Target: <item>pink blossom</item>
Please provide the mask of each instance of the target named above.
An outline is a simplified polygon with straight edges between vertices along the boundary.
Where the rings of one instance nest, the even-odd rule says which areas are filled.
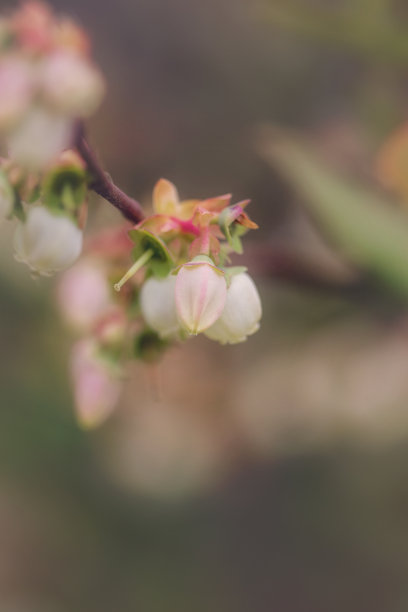
[[[28,0],[14,13],[11,24],[13,31],[17,38],[20,45],[29,52],[37,53],[47,51],[53,46],[53,31],[54,21],[52,13],[46,4],[35,0]]]
[[[92,328],[100,317],[108,310],[111,304],[110,289],[103,268],[94,261],[89,259],[80,262],[64,273],[58,286],[57,295],[59,306],[65,318],[70,325],[75,328],[86,331]]]
[[[96,343],[91,339],[84,339],[73,346],[70,365],[76,411],[78,421],[83,427],[90,428],[101,424],[112,412],[116,406],[120,396],[122,386],[116,367],[99,355]]]
[[[0,62],[0,129],[8,129],[14,125],[22,116],[27,109],[31,101],[34,90],[34,77],[32,68],[29,63],[15,56],[11,56],[4,59]]]
[[[210,258],[203,256],[198,256],[188,263],[181,266],[177,276],[175,294],[177,313],[183,327],[191,334],[197,335],[212,325],[220,316],[225,304],[227,292],[227,287],[223,272],[215,266]]]
[[[45,101],[49,103],[51,107],[64,114],[74,117],[88,117],[94,112],[101,102],[105,89],[104,79],[98,69],[91,64],[88,60],[69,50],[58,50],[44,60],[40,74],[40,78]]]

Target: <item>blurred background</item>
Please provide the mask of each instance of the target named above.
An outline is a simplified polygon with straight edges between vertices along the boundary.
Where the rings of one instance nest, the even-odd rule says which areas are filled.
[[[75,421],[66,364],[72,338],[61,322],[54,300],[55,282],[30,280],[28,270],[12,259],[8,229],[0,228],[0,612],[309,612],[405,612],[408,608],[408,218],[404,199],[406,170],[391,157],[394,193],[383,187],[376,160],[389,136],[406,120],[408,103],[408,5],[403,0],[117,0],[57,0],[51,5],[78,20],[92,36],[95,58],[107,77],[108,96],[89,128],[91,140],[118,185],[147,204],[155,181],[162,175],[177,184],[182,198],[202,198],[232,192],[236,201],[251,197],[250,215],[261,227],[247,238],[243,259],[260,288],[264,312],[261,330],[242,345],[222,347],[200,337],[170,350],[161,364],[162,398],[153,397],[150,371],[137,362],[131,369],[121,407],[98,431],[82,432]],[[120,221],[111,207],[95,199],[90,227]],[[408,163],[408,147],[397,150]],[[1,10],[14,7],[0,0]]]

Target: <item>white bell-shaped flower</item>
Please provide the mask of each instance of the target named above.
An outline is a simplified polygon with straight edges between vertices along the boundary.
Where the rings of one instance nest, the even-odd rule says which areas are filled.
[[[40,169],[46,166],[69,146],[73,130],[73,123],[71,119],[39,108],[34,108],[25,115],[21,121],[10,134],[7,142],[10,159],[25,167],[32,169]]]
[[[232,277],[230,286],[227,291],[227,296],[225,306],[221,315],[215,323],[205,332],[206,336],[223,344],[234,344],[244,341],[250,335],[256,332],[259,328],[259,322],[262,315],[262,310],[260,298],[256,287],[250,276],[246,273],[238,273]]]
[[[215,266],[211,259],[205,256],[197,256],[190,262],[181,266],[176,279],[176,289],[175,293],[177,314],[182,325],[190,334],[198,335],[212,325],[218,318],[223,310],[226,301],[227,287],[224,272]]]
[[[174,336],[180,331],[180,326],[177,315],[175,300],[175,295],[176,277],[172,274],[163,279],[151,277],[143,284],[140,294],[140,303],[142,314],[147,324],[163,338]]]
[[[52,214],[47,208],[37,206],[29,209],[26,221],[18,224],[14,237],[15,256],[17,260],[26,264],[35,272],[44,275],[50,275],[69,266],[77,259],[81,252],[83,239],[82,232],[71,219],[64,216]]]

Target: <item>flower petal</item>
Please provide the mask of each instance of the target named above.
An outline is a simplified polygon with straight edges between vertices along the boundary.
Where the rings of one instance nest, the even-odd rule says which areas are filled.
[[[198,334],[212,325],[220,315],[224,308],[227,292],[226,282],[223,272],[210,263],[204,262],[191,262],[182,266],[178,273],[176,283],[176,308],[181,323],[190,334]]]

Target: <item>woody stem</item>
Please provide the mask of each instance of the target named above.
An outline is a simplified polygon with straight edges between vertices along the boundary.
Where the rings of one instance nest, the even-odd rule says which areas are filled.
[[[78,121],[74,141],[74,145],[84,161],[92,178],[89,187],[96,193],[105,199],[120,211],[124,217],[133,223],[139,223],[145,216],[142,207],[139,202],[129,196],[118,187],[114,183],[102,168],[97,156],[88,143],[85,136],[83,124]]]

